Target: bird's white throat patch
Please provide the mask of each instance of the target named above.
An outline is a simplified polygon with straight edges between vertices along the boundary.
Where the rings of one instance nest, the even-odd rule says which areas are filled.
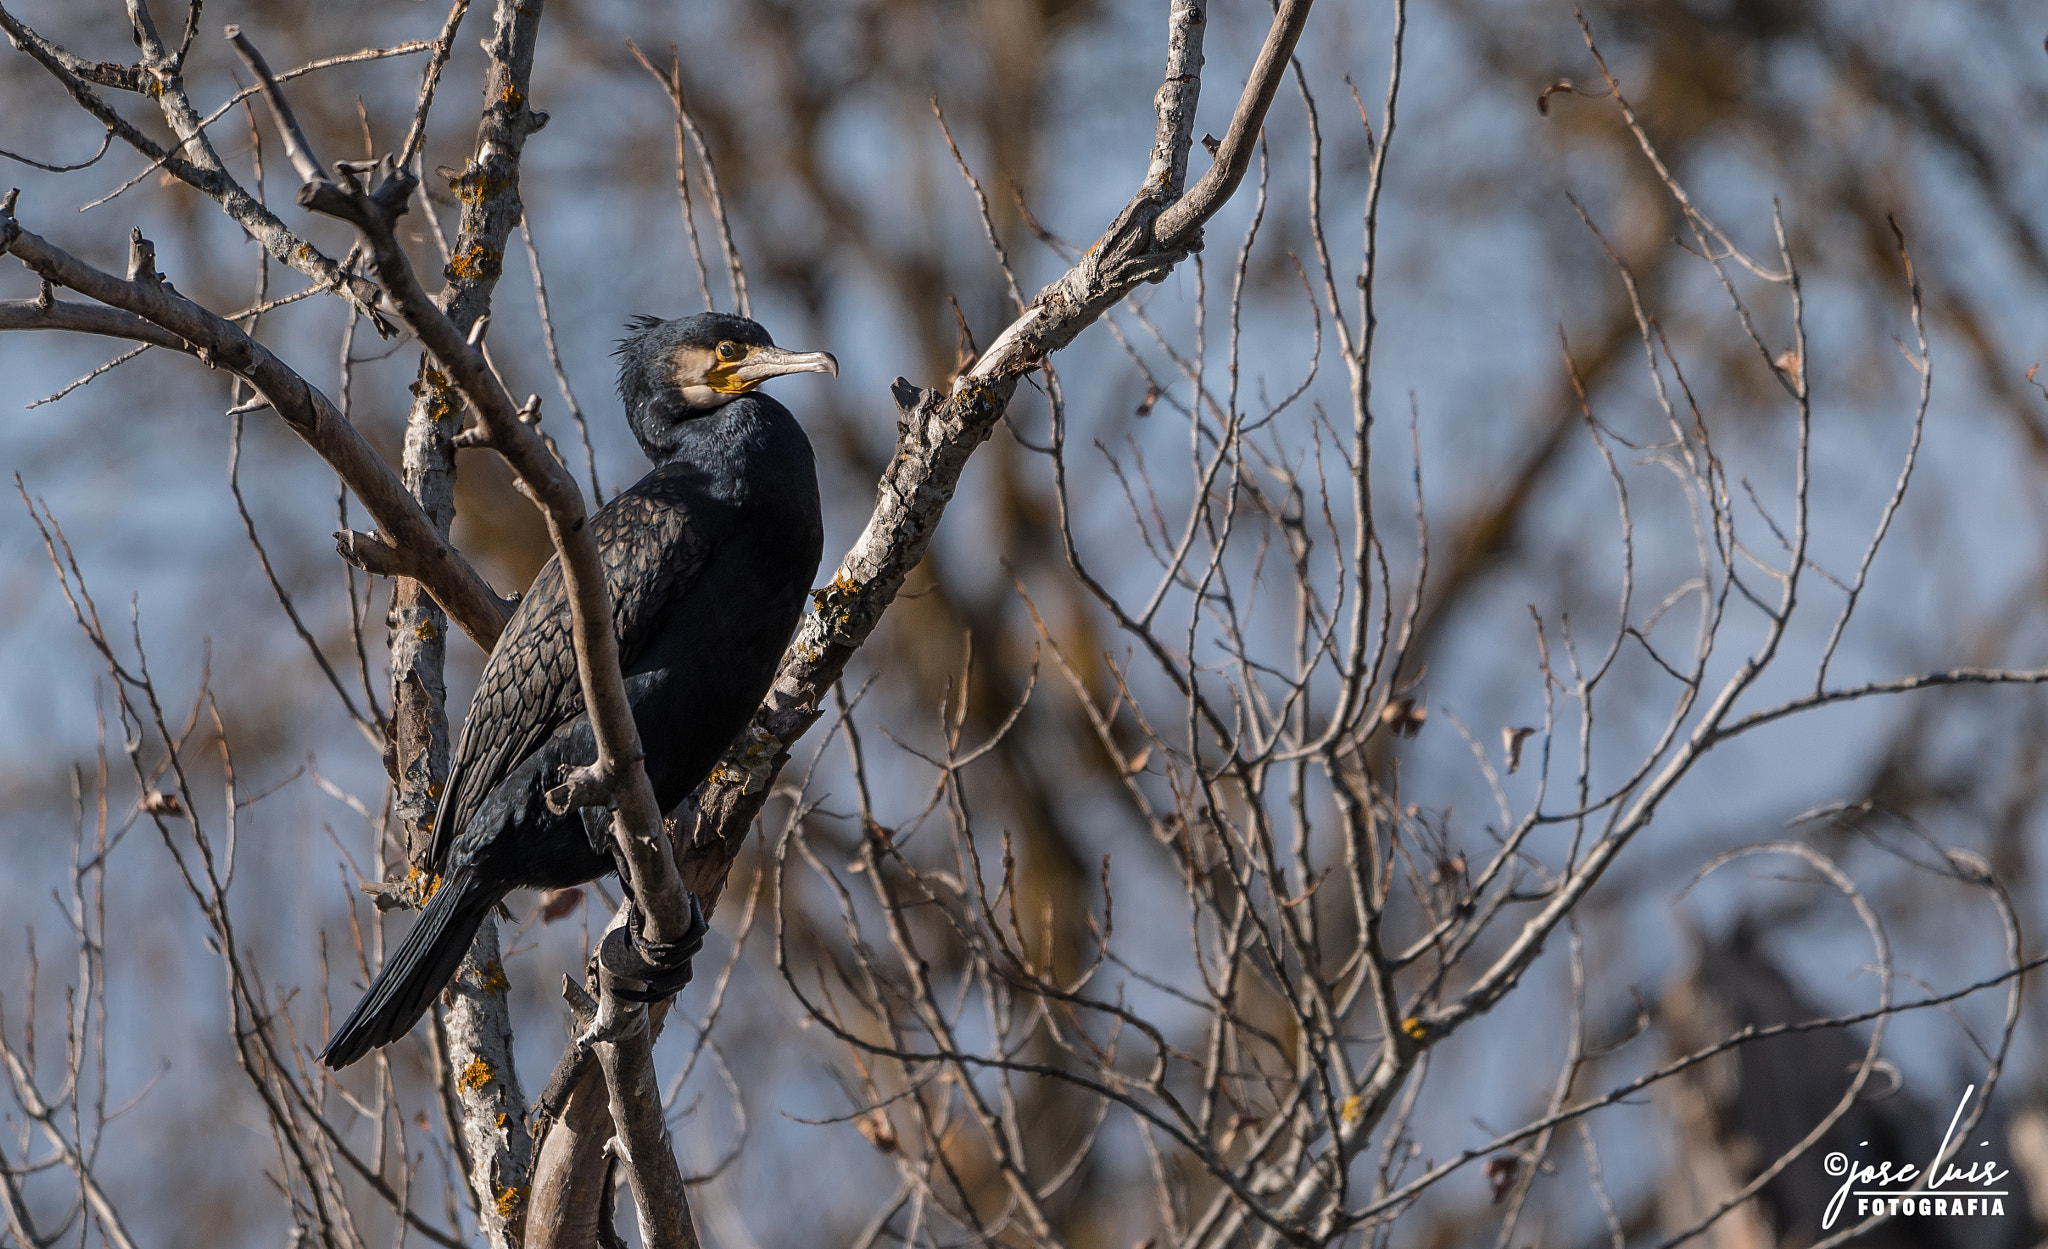
[[[687,404],[696,409],[708,409],[723,405],[738,396],[733,391],[720,389],[713,384],[719,364],[713,349],[697,346],[685,346],[675,349],[669,360],[671,379]]]

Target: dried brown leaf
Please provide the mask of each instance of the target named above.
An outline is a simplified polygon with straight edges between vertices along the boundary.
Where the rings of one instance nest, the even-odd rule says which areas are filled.
[[[572,914],[583,901],[583,891],[579,888],[549,890],[541,896],[539,916],[543,924],[552,924]]]
[[[1426,706],[1413,697],[1404,697],[1390,701],[1382,710],[1380,717],[1382,724],[1398,736],[1412,738],[1424,728],[1428,712]]]
[[[1499,1154],[1489,1159],[1484,1165],[1483,1172],[1490,1186],[1492,1203],[1498,1205],[1505,1199],[1514,1186],[1521,1170],[1521,1158],[1512,1154]]]
[[[148,814],[176,817],[184,816],[184,810],[180,801],[176,795],[164,792],[150,792],[143,796],[140,803],[141,809]]]
[[[1507,762],[1507,772],[1512,774],[1518,771],[1525,741],[1537,731],[1531,726],[1502,727],[1503,747]]]
[[[890,1154],[896,1152],[899,1146],[898,1138],[893,1126],[885,1112],[877,1108],[854,1120],[858,1131],[880,1152]]]

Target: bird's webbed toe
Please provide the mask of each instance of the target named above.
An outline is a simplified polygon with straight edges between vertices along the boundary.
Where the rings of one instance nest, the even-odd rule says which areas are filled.
[[[673,995],[688,985],[693,977],[692,959],[700,950],[709,928],[696,893],[686,893],[689,909],[689,927],[676,943],[648,942],[640,932],[642,915],[638,902],[631,902],[627,922],[607,933],[601,945],[599,959],[607,971],[640,984],[639,988],[615,983],[612,990],[618,997],[639,1002],[655,1002]]]

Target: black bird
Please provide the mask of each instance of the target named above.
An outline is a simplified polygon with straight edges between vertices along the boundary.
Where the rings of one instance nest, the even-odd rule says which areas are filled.
[[[822,524],[812,448],[788,409],[753,389],[769,377],[804,371],[838,372],[831,354],[784,351],[751,319],[709,313],[671,321],[639,316],[620,345],[619,390],[631,429],[656,468],[592,517],[611,596],[624,676],[654,791],[664,811],[686,799],[746,725],[771,683],[779,658],[798,621],[822,552]],[[559,566],[551,559],[519,605],[484,668],[434,822],[430,869],[441,878],[415,925],[321,1056],[337,1069],[406,1034],[452,977],[486,914],[515,887],[560,888],[585,883],[615,869],[612,857],[594,848],[577,811],[554,816],[543,799],[567,767],[593,762],[597,751],[580,690]]]

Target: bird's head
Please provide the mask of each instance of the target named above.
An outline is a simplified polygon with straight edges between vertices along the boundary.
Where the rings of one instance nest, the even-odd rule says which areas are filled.
[[[675,435],[687,422],[708,415],[772,377],[795,372],[837,373],[836,359],[827,352],[792,352],[776,346],[765,329],[750,319],[723,313],[706,313],[667,321],[644,316],[634,318],[616,352],[621,359],[618,387],[633,432],[650,458],[661,462],[673,448]]]

